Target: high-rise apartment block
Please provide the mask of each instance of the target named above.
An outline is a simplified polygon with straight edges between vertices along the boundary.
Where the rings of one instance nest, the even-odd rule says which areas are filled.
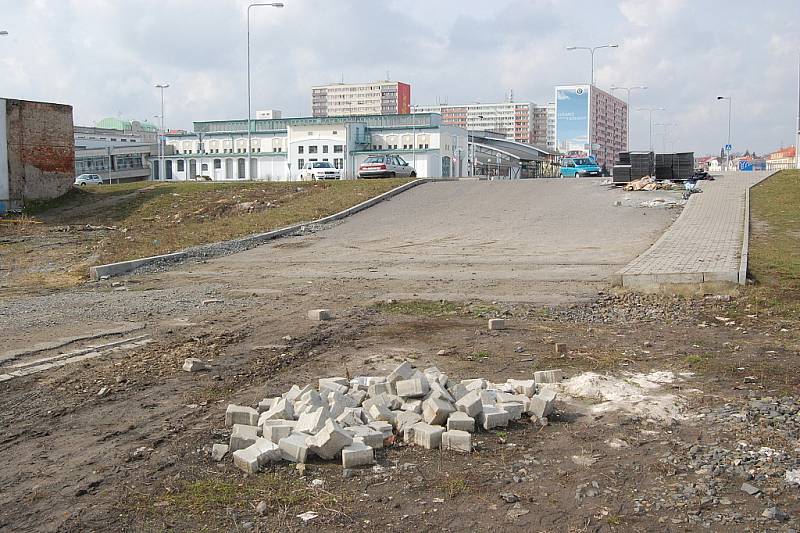
[[[370,83],[347,84],[343,83],[312,87],[312,112],[314,117],[369,115],[410,114],[411,86],[405,83],[393,81],[377,81]]]
[[[438,113],[442,115],[443,123],[457,126],[472,130],[492,131],[504,135],[507,139],[528,144],[534,144],[544,147],[552,147],[555,143],[555,123],[554,108],[548,115],[547,106],[539,106],[533,103],[515,102],[503,102],[499,103],[478,103],[454,105],[444,104],[414,106],[412,113]],[[548,120],[553,123],[548,126]]]

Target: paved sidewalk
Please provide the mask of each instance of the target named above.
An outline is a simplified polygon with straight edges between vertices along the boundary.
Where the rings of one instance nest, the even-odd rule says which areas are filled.
[[[714,181],[700,181],[699,185],[703,192],[692,196],[680,216],[650,248],[617,273],[617,279],[623,286],[641,289],[656,289],[664,285],[680,283],[696,284],[711,282],[745,282],[740,277],[740,266],[747,209],[747,192],[749,188],[767,177],[771,172],[733,172],[724,174]]]

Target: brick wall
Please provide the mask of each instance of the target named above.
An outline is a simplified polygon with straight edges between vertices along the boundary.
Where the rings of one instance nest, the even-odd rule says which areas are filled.
[[[24,201],[55,198],[67,192],[74,180],[75,157],[74,152],[74,136],[72,107],[67,105],[17,100],[5,100],[7,133],[9,181],[9,195],[12,208],[24,206]]]

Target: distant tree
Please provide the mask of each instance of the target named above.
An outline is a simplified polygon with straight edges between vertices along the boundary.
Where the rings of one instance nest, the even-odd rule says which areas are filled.
[[[720,158],[722,159],[726,158],[725,157],[724,147],[722,147],[720,151]]]

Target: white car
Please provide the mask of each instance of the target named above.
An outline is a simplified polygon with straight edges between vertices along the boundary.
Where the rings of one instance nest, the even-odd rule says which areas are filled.
[[[324,161],[323,162],[315,161],[306,164],[300,173],[301,180],[341,179],[341,171],[333,166],[330,162]]]
[[[89,185],[99,185],[103,183],[103,179],[99,175],[95,174],[81,174],[75,178],[74,185],[78,185],[82,186]]]
[[[401,157],[397,155],[374,155],[368,157],[359,167],[358,178],[409,177],[416,177],[416,170],[411,166]]]

